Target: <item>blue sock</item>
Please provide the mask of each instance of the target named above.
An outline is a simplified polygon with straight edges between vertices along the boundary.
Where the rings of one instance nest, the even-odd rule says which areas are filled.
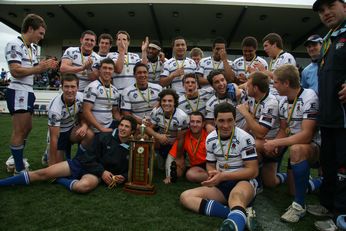
[[[62,185],[69,190],[72,191],[73,184],[79,180],[74,179],[70,179],[62,177],[58,178],[54,181],[56,182],[61,185]]]
[[[276,172],[276,175],[279,180],[280,184],[284,184],[286,182],[287,178],[287,173],[282,173],[278,172],[277,174]]]
[[[217,201],[213,200],[204,200],[204,198],[201,202],[200,209],[200,213],[205,215],[215,217],[219,217],[225,219],[230,211],[229,207],[222,204]]]
[[[13,158],[14,158],[15,166],[16,171],[19,172],[23,170],[24,170],[25,166],[24,168],[23,157],[23,153],[24,145],[14,146],[11,145],[10,147]]]
[[[238,231],[242,231],[245,229],[246,221],[246,214],[245,209],[239,206],[236,206],[232,208],[227,217],[227,219],[231,220],[236,224],[237,228]]]
[[[3,179],[0,180],[0,186],[20,185],[26,185],[30,184],[30,181],[29,176],[27,171],[23,171],[25,172],[22,172],[18,175],[10,177]]]
[[[346,230],[346,215],[339,215],[336,220],[336,224],[338,228],[340,228],[342,230]]]
[[[303,207],[304,207],[305,203],[305,196],[308,185],[309,180],[310,168],[307,160],[305,160],[301,162],[296,164],[291,164],[294,178],[295,190],[295,197],[294,201],[298,203]]]
[[[314,192],[315,191],[320,188],[320,187],[322,183],[323,177],[316,177],[318,178],[311,179],[309,180],[308,189],[308,193]]]

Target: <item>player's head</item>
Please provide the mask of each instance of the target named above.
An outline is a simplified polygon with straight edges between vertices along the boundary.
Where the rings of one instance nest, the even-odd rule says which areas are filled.
[[[76,75],[74,74],[63,74],[61,77],[61,85],[63,93],[64,100],[69,102],[73,102],[74,101],[78,90],[79,82],[79,81]]]
[[[152,40],[151,42],[150,40],[147,51],[147,56],[149,60],[153,61],[157,61],[157,59],[160,53],[161,49],[161,44],[160,42],[156,40]]]
[[[199,111],[193,111],[190,115],[190,120],[189,125],[190,129],[193,134],[197,134],[201,132],[205,124],[205,119],[203,114]]]
[[[280,95],[287,95],[291,88],[292,89],[296,89],[300,88],[299,72],[297,67],[293,65],[289,64],[285,64],[276,69],[273,74],[274,83],[274,87],[276,88]]]
[[[186,41],[183,36],[178,36],[173,39],[172,44],[173,51],[175,55],[175,56],[180,57],[184,57],[186,55],[187,47]]]
[[[250,75],[247,82],[247,87],[248,95],[251,97],[255,97],[255,94],[260,93],[267,93],[269,90],[269,79],[267,75],[262,72],[258,72],[258,71],[250,74]]]
[[[47,26],[43,18],[35,14],[29,14],[24,18],[21,29],[21,33],[26,34],[27,34],[27,43],[32,43],[36,44],[41,40],[44,38],[47,27]]]
[[[130,36],[128,32],[123,30],[119,30],[116,34],[115,36],[116,44],[119,48],[120,43],[124,43],[125,47],[125,49],[127,49],[130,43]]]
[[[176,107],[178,107],[178,103],[179,97],[175,90],[173,89],[165,89],[161,91],[158,96],[159,96],[160,105],[165,112],[173,112]]]
[[[234,106],[228,103],[224,102],[215,106],[214,110],[214,114],[215,124],[217,128],[220,133],[221,138],[229,137],[235,125],[236,115],[236,110]]]
[[[212,46],[213,58],[214,60],[219,61],[221,57],[220,56],[220,52],[222,51],[226,51],[226,46],[227,44],[225,39],[221,37],[217,37],[213,42]]]
[[[283,48],[283,43],[282,39],[280,35],[276,33],[269,33],[262,39],[264,51],[266,52],[268,56],[272,58],[276,58],[276,57],[278,50],[282,50]]]
[[[198,81],[197,76],[193,73],[188,73],[184,75],[182,80],[183,86],[185,90],[185,91],[188,95],[194,93],[192,92],[196,92],[198,88]]]
[[[122,117],[119,123],[118,130],[118,135],[120,139],[126,139],[130,137],[136,131],[137,127],[137,123],[135,119],[133,117],[129,116],[126,116]]]
[[[247,61],[251,61],[256,55],[256,51],[258,46],[258,43],[256,38],[251,36],[246,36],[242,41],[241,46],[243,55]]]
[[[146,87],[148,84],[148,67],[147,65],[140,62],[137,62],[134,67],[133,72],[135,76],[138,87]]]
[[[345,21],[346,15],[346,4],[344,0],[317,0],[313,5],[313,10],[318,13],[321,21],[326,27],[330,29],[334,29],[336,28]]]
[[[304,45],[308,53],[312,60],[316,60],[319,58],[323,40],[319,35],[315,34],[310,36],[309,36],[307,40],[304,43]]]
[[[227,88],[227,82],[224,76],[223,71],[219,70],[212,70],[207,77],[207,79],[209,83],[217,93],[222,95],[225,94],[226,94]]]
[[[92,52],[93,48],[95,47],[96,43],[97,36],[96,35],[93,31],[89,30],[85,30],[81,35],[80,41],[81,45],[83,51],[81,52],[88,52],[88,53]]]
[[[101,60],[100,64],[99,73],[99,78],[104,82],[102,83],[107,83],[107,84],[111,82],[113,73],[114,73],[115,65],[113,60],[109,58],[104,58],[106,59]]]
[[[203,57],[203,52],[200,48],[196,47],[194,48],[192,48],[190,52],[190,58],[191,58],[195,61],[196,65],[198,65],[200,61]]]
[[[107,33],[102,33],[98,38],[99,53],[104,54],[110,53],[109,52],[113,42],[113,39],[111,35]]]

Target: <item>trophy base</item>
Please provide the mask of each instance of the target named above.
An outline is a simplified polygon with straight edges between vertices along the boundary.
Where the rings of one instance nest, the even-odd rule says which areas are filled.
[[[156,190],[154,185],[148,185],[150,184],[145,185],[141,185],[130,183],[129,182],[125,184],[124,190],[127,192],[134,193],[134,194],[151,195],[155,194]]]

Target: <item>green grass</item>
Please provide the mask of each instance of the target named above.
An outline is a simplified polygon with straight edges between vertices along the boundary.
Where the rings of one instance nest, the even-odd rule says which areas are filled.
[[[155,195],[149,196],[134,195],[126,192],[120,187],[110,190],[102,184],[91,192],[84,195],[69,192],[62,186],[46,182],[36,183],[30,186],[4,187],[0,189],[0,230],[127,230],[217,230],[222,220],[218,218],[208,217],[193,213],[183,208],[179,203],[179,195],[183,190],[199,186],[180,178],[177,184],[167,185],[162,184],[163,172],[154,170],[154,181],[157,191]],[[291,199],[287,194],[285,185],[274,189],[267,189],[257,197],[255,204],[260,230],[307,230],[313,230],[313,222],[315,218],[307,214],[298,224],[287,224],[279,221],[280,216],[286,207],[291,203]],[[25,153],[31,164],[31,169],[41,168],[41,156],[45,149],[46,144],[47,118],[35,116],[33,120],[33,129],[30,134]],[[0,178],[8,177],[4,163],[10,154],[8,146],[11,133],[11,117],[7,115],[0,115]],[[315,203],[318,198],[314,195],[309,195],[306,201]]]

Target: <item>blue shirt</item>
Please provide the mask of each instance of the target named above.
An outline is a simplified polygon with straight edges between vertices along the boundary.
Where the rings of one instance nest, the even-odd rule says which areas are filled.
[[[312,89],[318,94],[318,78],[317,74],[318,70],[318,65],[316,62],[312,62],[307,67],[306,66],[302,72],[301,81],[301,85],[303,88]]]

